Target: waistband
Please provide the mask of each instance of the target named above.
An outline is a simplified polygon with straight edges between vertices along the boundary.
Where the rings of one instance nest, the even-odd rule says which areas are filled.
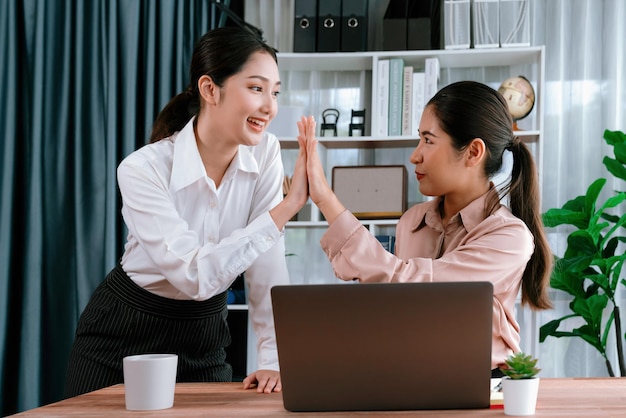
[[[186,300],[182,300],[172,299],[156,295],[144,289],[138,285],[130,278],[119,264],[107,275],[104,283],[112,293],[124,303],[134,308],[144,312],[164,317],[175,319],[197,319],[211,316],[226,310],[227,293],[224,292],[204,301]]]

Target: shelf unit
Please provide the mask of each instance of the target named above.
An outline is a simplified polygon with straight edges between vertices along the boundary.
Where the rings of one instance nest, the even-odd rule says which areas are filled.
[[[511,76],[522,74],[531,81],[535,89],[537,99],[531,115],[519,122],[523,130],[516,133],[529,144],[539,139],[543,127],[541,99],[545,75],[544,46],[529,47],[455,50],[407,51],[383,51],[352,53],[279,53],[278,58],[283,83],[280,105],[297,105],[319,118],[324,107],[338,107],[336,103],[324,103],[317,107],[311,101],[303,103],[302,95],[298,94],[294,101],[290,84],[293,74],[319,74],[321,78],[332,78],[341,73],[363,72],[365,78],[371,79],[371,85],[366,87],[360,104],[369,109],[366,132],[374,132],[378,121],[371,118],[371,109],[375,109],[375,99],[370,92],[376,91],[378,81],[377,64],[380,59],[402,58],[406,65],[411,65],[418,69],[423,67],[426,58],[437,57],[440,64],[440,75],[439,88],[455,81],[469,79],[483,82],[497,89],[502,81]],[[376,137],[370,136],[354,137],[340,136],[331,138],[325,137],[319,138],[323,145],[332,148],[402,147],[408,144],[413,138],[403,136],[391,137]],[[293,138],[280,138],[284,149],[297,148],[297,141]],[[311,96],[319,95],[318,86],[312,85],[310,89],[302,89]],[[359,105],[358,100],[352,105]],[[339,83],[336,88],[341,90]]]
[[[437,57],[440,65],[439,89],[455,81],[470,80],[482,82],[496,89],[509,77],[522,75],[529,79],[535,89],[535,104],[530,115],[518,122],[519,130],[515,134],[529,146],[535,157],[539,172],[540,185],[542,181],[543,100],[545,76],[545,46],[455,50],[378,51],[351,53],[279,53],[278,60],[282,84],[279,106],[295,106],[305,115],[313,114],[320,124],[323,108],[338,108],[344,118],[338,125],[338,137],[319,136],[321,160],[325,166],[327,178],[331,181],[332,167],[338,165],[405,164],[409,173],[413,173],[414,168],[408,159],[418,140],[417,136],[371,136],[370,132],[376,132],[378,121],[372,118],[376,104],[372,92],[378,91],[378,60],[401,57],[405,64],[422,71],[426,58]],[[288,223],[285,236],[287,252],[292,254],[286,258],[292,283],[338,283],[331,266],[319,245],[319,240],[328,226],[311,202],[296,220]],[[286,174],[292,174],[297,152],[296,134],[279,137]],[[367,109],[365,136],[348,136],[347,130],[349,110],[363,108]],[[396,219],[361,221],[374,234],[395,235]],[[414,176],[410,175],[407,183],[408,207],[425,199],[418,193],[418,185]],[[248,371],[254,370],[255,352],[253,343],[248,350]],[[527,341],[536,339],[523,336]],[[254,340],[254,332],[248,336]]]
[[[334,165],[406,164],[409,174],[414,170],[407,159],[417,143],[417,136],[371,136],[370,132],[375,132],[379,121],[372,118],[376,104],[372,91],[377,91],[379,79],[377,72],[379,59],[402,58],[405,64],[418,69],[423,69],[426,58],[437,57],[440,65],[439,88],[456,81],[469,79],[483,82],[497,90],[503,80],[516,75],[523,75],[531,81],[535,90],[536,100],[531,114],[517,123],[520,128],[515,134],[530,147],[535,156],[541,181],[542,167],[543,95],[545,67],[544,46],[529,47],[455,50],[405,51],[380,51],[349,53],[287,53],[277,54],[283,84],[280,98],[279,111],[281,106],[298,106],[304,114],[313,114],[319,122],[323,109],[330,107],[338,108],[345,116],[350,110],[365,107],[368,115],[364,136],[347,136],[347,118],[338,124],[339,137],[319,136],[321,158],[326,166],[326,176],[330,179]],[[292,172],[298,145],[295,135],[280,137],[286,173]],[[325,225],[313,207],[310,218],[305,221],[291,222],[289,228],[311,228]],[[410,195],[417,189],[417,180],[409,178],[409,206],[422,200],[421,196]],[[378,222],[369,222],[375,228]]]

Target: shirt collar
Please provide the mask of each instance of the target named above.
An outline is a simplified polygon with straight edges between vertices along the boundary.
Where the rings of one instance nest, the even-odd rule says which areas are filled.
[[[465,207],[457,214],[453,216],[452,220],[459,218],[459,222],[464,226],[467,231],[471,230],[481,223],[485,218],[485,210],[488,198],[497,191],[492,182],[488,191],[473,201]],[[442,197],[440,196],[432,200],[424,203],[425,206],[422,217],[418,218],[412,230],[416,232],[427,224],[432,226],[437,225],[441,225],[441,217],[438,209],[442,201]]]
[[[434,199],[423,203],[424,208],[422,216],[417,218],[414,226],[412,229],[413,233],[417,231],[426,225],[436,223],[441,224],[441,219],[438,210],[439,205],[441,201],[441,196]]]
[[[461,219],[460,221],[464,226],[467,231],[470,231],[480,224],[487,216],[485,212],[488,198],[493,194],[498,192],[492,182],[488,191],[473,201],[460,211],[459,215]]]
[[[206,178],[206,172],[201,158],[198,149],[195,136],[193,122],[196,117],[192,117],[182,130],[173,136],[174,146],[174,151],[171,178],[171,186],[173,190],[180,190],[201,179]],[[259,175],[259,170],[258,164],[249,147],[245,146],[239,146],[238,152],[226,171],[223,181],[224,183],[233,177],[237,170]]]
[[[227,182],[234,176],[237,171],[240,171],[250,173],[254,175],[259,175],[259,168],[258,163],[251,151],[251,147],[245,146],[240,145],[238,151],[230,165],[226,171],[223,179],[223,183]]]

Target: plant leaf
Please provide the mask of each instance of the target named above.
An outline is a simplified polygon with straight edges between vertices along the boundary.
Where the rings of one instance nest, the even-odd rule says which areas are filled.
[[[606,167],[608,171],[616,177],[622,179],[626,179],[626,169],[620,161],[608,157],[604,157],[603,163]]]
[[[604,274],[598,274],[594,275],[590,275],[585,277],[590,280],[601,288],[602,288],[605,293],[613,293],[610,284],[608,277]]]
[[[622,164],[626,164],[626,143],[621,142],[623,143],[616,143],[613,148],[614,148],[614,154],[618,162]]]
[[[603,132],[603,137],[607,143],[608,144],[614,146],[618,144],[626,143],[626,135],[624,132],[620,131],[611,131],[607,129]]]
[[[593,327],[596,336],[601,328],[602,320],[602,314],[608,303],[608,296],[604,294],[595,294],[588,297],[587,299],[575,298],[573,302],[572,310],[582,316],[589,325]]]
[[[603,204],[602,209],[604,213],[604,209],[611,208],[615,207],[622,203],[626,198],[626,194],[624,193],[618,193],[618,194],[607,199],[605,203]]]
[[[604,353],[605,349],[601,344],[599,333],[595,330],[589,325],[583,325],[583,326],[573,330],[573,333],[577,336],[581,338],[586,342],[596,348],[599,352]]]
[[[588,224],[588,217],[582,211],[574,211],[567,209],[551,209],[542,215],[542,219],[545,227],[554,227],[566,224],[577,226],[575,227],[584,229]]]
[[[585,213],[592,215],[591,214],[595,213],[596,203],[599,195],[607,180],[604,178],[597,178],[588,188],[585,197]]]
[[[616,238],[618,237],[613,237],[607,242],[605,246],[602,250],[602,256],[603,258],[607,258],[613,256],[615,253],[616,248],[620,241]]]
[[[562,209],[565,209],[573,211],[585,213],[585,200],[586,196],[581,196],[574,197],[574,199],[570,200],[563,205]]]
[[[614,312],[611,311],[611,312],[605,326],[604,332],[603,332],[601,340],[601,345],[606,348],[606,343],[608,339],[609,332],[613,323],[614,319]]]
[[[540,327],[539,341],[543,343],[548,336],[558,336],[555,334],[560,333],[557,331],[562,321],[571,318],[579,316],[571,314],[558,319],[552,320],[545,324]],[[571,333],[568,333],[572,335],[560,335],[561,336],[575,336]]]
[[[586,257],[595,257],[598,253],[597,242],[589,232],[585,230],[579,230],[572,232],[567,238],[568,246],[564,255],[564,258]]]
[[[583,285],[584,281],[579,274],[575,274],[569,271],[564,271],[555,269],[552,274],[550,282],[552,288],[561,290],[566,292],[574,296],[581,297],[585,298],[585,293]]]

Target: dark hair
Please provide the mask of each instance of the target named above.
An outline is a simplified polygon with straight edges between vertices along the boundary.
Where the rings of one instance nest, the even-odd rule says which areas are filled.
[[[500,205],[500,200],[508,195],[511,212],[525,223],[534,237],[535,248],[522,277],[522,303],[527,304],[534,309],[549,309],[552,305],[546,292],[552,270],[553,256],[545,235],[541,214],[539,188],[537,171],[533,156],[529,148],[513,133],[513,122],[506,102],[500,93],[485,84],[472,81],[461,81],[449,85],[438,91],[428,103],[439,121],[441,127],[452,139],[454,147],[459,151],[464,150],[474,138],[482,138],[486,148],[485,175],[491,179],[502,167],[504,150],[512,151],[513,159],[511,178],[487,203],[485,210],[487,215],[493,213]]]
[[[262,39],[248,30],[230,26],[211,30],[202,36],[197,42],[194,47],[190,68],[190,83],[186,90],[172,98],[158,115],[152,127],[150,138],[151,143],[170,136],[177,131],[181,130],[191,117],[198,114],[200,108],[200,98],[197,84],[199,79],[204,75],[210,76],[214,83],[221,87],[228,78],[241,71],[252,54],[259,52],[267,53],[277,62],[277,51],[265,43]]]

